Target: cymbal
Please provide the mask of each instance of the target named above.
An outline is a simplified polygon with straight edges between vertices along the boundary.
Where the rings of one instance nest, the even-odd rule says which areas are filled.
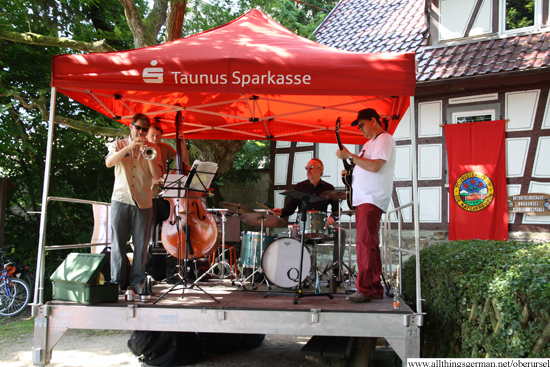
[[[240,219],[243,223],[254,226],[261,226],[263,221],[263,227],[272,228],[278,227],[282,227],[286,225],[286,222],[281,218],[277,216],[261,212],[254,212],[252,213],[246,213],[241,215]]]
[[[328,190],[321,193],[320,197],[327,199],[336,200],[341,200],[346,199],[346,191],[342,190]]]
[[[348,211],[343,211],[342,210],[341,215],[347,215],[351,216],[355,214],[355,211],[353,210],[346,210]]]
[[[227,209],[231,212],[232,212],[239,214],[252,213],[255,211],[254,210],[248,207],[238,204],[227,202],[220,202],[219,204],[222,208]]]
[[[291,197],[297,199],[302,200],[306,199],[310,202],[316,202],[326,200],[325,198],[320,197],[294,190],[292,190],[288,191],[280,192],[279,194]]]

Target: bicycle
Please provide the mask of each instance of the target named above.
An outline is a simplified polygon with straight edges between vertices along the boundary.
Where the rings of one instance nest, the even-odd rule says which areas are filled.
[[[29,285],[24,281],[14,276],[16,274],[17,268],[13,261],[4,257],[4,251],[0,248],[0,254],[2,259],[0,277],[0,316],[14,316],[22,312],[25,308],[29,301],[31,294]]]

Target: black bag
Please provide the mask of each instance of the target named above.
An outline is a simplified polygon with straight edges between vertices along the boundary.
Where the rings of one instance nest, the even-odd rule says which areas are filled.
[[[240,349],[251,349],[257,347],[265,338],[265,334],[244,334],[222,333],[196,333],[202,343],[203,349],[203,353],[208,354],[222,354],[236,351]]]
[[[128,346],[134,355],[139,356],[141,361],[151,366],[173,367],[193,364],[201,360],[203,356],[200,342],[195,333],[189,332],[167,332],[145,331],[134,331],[131,336],[128,342]]]

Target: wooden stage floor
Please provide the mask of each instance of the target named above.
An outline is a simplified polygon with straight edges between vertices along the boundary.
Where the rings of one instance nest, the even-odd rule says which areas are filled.
[[[272,285],[271,291],[263,283],[258,290],[252,290],[250,283],[245,283],[246,290],[242,290],[239,285],[232,285],[230,280],[219,280],[216,279],[198,283],[200,289],[189,284],[185,288],[181,285],[177,285],[174,289],[172,284],[160,283],[153,286],[153,294],[148,301],[142,302],[137,294],[134,301],[127,302],[124,295],[120,295],[117,303],[100,303],[93,306],[126,307],[133,304],[137,307],[180,308],[198,308],[238,310],[292,311],[317,309],[326,312],[351,312],[413,314],[412,310],[402,302],[400,310],[393,310],[393,299],[385,295],[383,299],[378,299],[363,303],[351,303],[345,299],[347,295],[343,287],[338,287],[338,293],[332,293],[332,299],[324,295],[315,295],[311,287],[303,289],[304,297],[299,298],[297,304],[294,304],[295,290],[280,288]],[[52,305],[78,305],[73,302],[55,300],[48,303]],[[324,285],[321,292],[328,293],[328,287]],[[213,296],[219,303],[213,300]],[[282,293],[286,295],[278,295]]]

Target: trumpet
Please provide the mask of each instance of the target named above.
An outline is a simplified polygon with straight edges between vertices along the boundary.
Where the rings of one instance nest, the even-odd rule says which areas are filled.
[[[153,147],[145,147],[145,149],[143,149],[142,154],[144,159],[149,160],[155,159],[156,155],[157,157],[157,152],[155,148]]]

